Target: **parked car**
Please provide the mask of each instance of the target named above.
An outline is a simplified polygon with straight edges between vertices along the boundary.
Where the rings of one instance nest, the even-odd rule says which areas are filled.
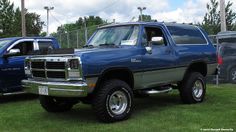
[[[219,43],[219,53],[218,57],[219,61],[219,76],[220,80],[225,82],[236,83],[236,32],[234,31],[228,31],[226,32],[222,32],[218,33]]]
[[[41,52],[46,50],[57,49],[59,48],[59,44],[57,42],[54,38],[34,37],[18,37],[14,38],[4,38],[0,39],[0,95],[5,95],[22,93],[23,91],[22,92],[21,80],[26,78],[24,71],[24,60],[26,57],[41,51]]]
[[[169,92],[174,88],[179,89],[181,98],[183,102],[189,104],[203,102],[206,91],[205,76],[211,74],[215,74],[217,63],[216,50],[208,38],[206,34],[200,27],[182,24],[151,22],[137,22],[135,23],[129,23],[117,24],[100,27],[92,36],[89,40],[84,49],[77,50],[70,54],[66,53],[59,55],[37,56],[30,57],[26,59],[25,72],[29,78],[22,81],[25,90],[31,93],[38,94],[41,105],[47,112],[61,112],[70,110],[72,106],[80,101],[84,103],[91,103],[99,120],[106,122],[111,122],[123,120],[129,118],[132,112],[134,104],[133,99],[133,94],[153,94]]]

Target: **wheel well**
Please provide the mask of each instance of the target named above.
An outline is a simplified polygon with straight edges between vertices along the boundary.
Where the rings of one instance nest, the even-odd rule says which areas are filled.
[[[95,90],[98,89],[103,82],[110,79],[118,79],[124,81],[132,88],[133,88],[134,84],[133,74],[132,73],[129,69],[123,68],[118,68],[114,69],[111,69],[104,71],[102,75],[100,75],[96,84],[96,86]]]
[[[185,74],[185,75],[190,72],[197,72],[201,73],[204,77],[207,75],[207,64],[204,62],[197,62],[190,64],[190,65],[187,70]]]

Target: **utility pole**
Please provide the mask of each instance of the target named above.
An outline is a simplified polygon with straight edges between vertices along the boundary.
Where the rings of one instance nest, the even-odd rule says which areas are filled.
[[[142,15],[143,10],[146,10],[146,7],[139,7],[136,9],[140,10],[140,16],[142,22],[143,20],[143,13]]]
[[[225,10],[225,0],[220,0],[220,14],[221,26],[221,30],[222,32],[227,30],[226,27],[226,23]]]
[[[47,10],[47,36],[49,36],[49,11],[54,9],[54,7],[50,7],[46,6],[43,8]]]
[[[25,6],[25,1],[23,0],[21,0],[21,23],[22,33],[22,37],[25,37],[26,35],[26,29],[25,16],[25,11],[26,13]]]
[[[86,22],[86,18],[84,18],[84,23],[85,35],[85,41],[87,44],[88,37],[87,26]]]

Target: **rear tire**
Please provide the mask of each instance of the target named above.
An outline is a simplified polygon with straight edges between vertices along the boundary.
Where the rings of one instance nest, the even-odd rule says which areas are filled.
[[[63,98],[52,97],[48,96],[39,96],[40,103],[41,105],[46,111],[51,112],[63,112],[71,110],[71,109],[76,102],[77,104],[77,101],[68,100]]]
[[[203,101],[205,96],[206,90],[205,77],[204,79],[203,75],[197,72],[190,72],[185,76],[183,81],[182,83],[182,87],[179,89],[181,98],[183,102],[183,103],[190,104],[195,103],[199,103]]]
[[[234,83],[235,85],[236,81],[236,68],[232,67],[234,68],[231,68],[230,72],[229,70],[229,81],[230,83]]]
[[[100,121],[105,122],[112,122],[124,120],[129,118],[132,112],[133,108],[133,93],[129,85],[125,82],[120,80],[114,79],[113,80],[109,80],[104,83],[97,92],[94,99],[93,103],[93,107],[97,116]]]

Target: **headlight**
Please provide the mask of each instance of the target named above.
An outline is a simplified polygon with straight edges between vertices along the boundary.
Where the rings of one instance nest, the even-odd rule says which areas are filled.
[[[69,62],[69,67],[72,69],[79,69],[79,60],[77,59],[71,59]]]
[[[30,62],[27,58],[24,63],[24,67],[26,76],[29,77],[30,77],[30,73],[31,75],[30,70]]]
[[[30,61],[29,60],[25,60],[24,64],[25,70],[28,69],[30,69]]]

